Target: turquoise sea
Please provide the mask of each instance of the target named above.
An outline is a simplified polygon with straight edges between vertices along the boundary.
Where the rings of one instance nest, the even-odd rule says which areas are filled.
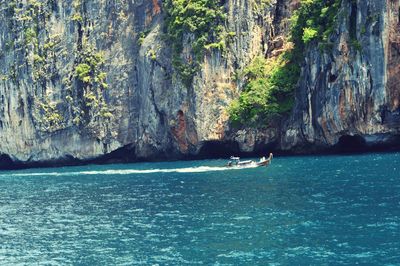
[[[225,170],[220,167],[226,160],[212,160],[71,167],[0,172],[0,265],[230,265],[357,265],[400,265],[400,153],[338,156],[276,157],[270,167],[236,170]]]

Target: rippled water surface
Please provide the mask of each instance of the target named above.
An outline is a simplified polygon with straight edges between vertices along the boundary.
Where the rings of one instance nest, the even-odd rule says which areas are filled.
[[[400,153],[345,156],[275,158],[271,167],[227,171],[219,167],[226,162],[221,160],[76,167],[0,172],[0,265],[32,264],[125,265],[139,264],[148,265],[252,265],[345,264],[400,265]]]

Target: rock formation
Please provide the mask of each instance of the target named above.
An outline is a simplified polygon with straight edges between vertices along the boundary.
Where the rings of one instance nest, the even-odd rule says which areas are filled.
[[[269,149],[300,152],[311,152],[333,147],[350,136],[362,144],[370,145],[396,142],[400,123],[399,61],[400,55],[399,1],[342,0],[336,29],[331,37],[332,49],[322,50],[316,45],[307,48],[296,92],[295,106],[290,116],[263,129],[235,129],[230,126],[227,108],[243,88],[243,81],[237,78],[237,73],[259,54],[269,57],[278,55],[287,41],[290,17],[300,1],[280,0],[229,0],[221,1],[227,14],[225,28],[233,37],[227,44],[226,50],[210,49],[204,55],[190,85],[184,83],[173,65],[173,52],[165,32],[165,11],[163,0],[82,1],[78,0],[12,0],[0,2],[0,167],[9,167],[12,163],[29,165],[47,162],[76,163],[80,161],[121,159],[126,160],[186,158],[201,154],[206,155],[218,149],[251,153]],[[192,50],[192,35],[186,34],[183,39],[182,59],[191,60]]]

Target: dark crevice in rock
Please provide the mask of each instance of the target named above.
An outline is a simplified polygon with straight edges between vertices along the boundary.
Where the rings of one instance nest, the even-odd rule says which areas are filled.
[[[382,108],[381,113],[381,120],[383,125],[389,126],[393,128],[400,128],[400,108],[395,109],[397,110],[392,111],[391,112],[387,106],[386,106]]]
[[[350,39],[352,40],[356,40],[357,38],[357,3],[356,1],[352,1],[351,6],[350,18],[349,23],[350,23],[349,27],[349,31]]]
[[[318,144],[312,144],[310,143],[297,146],[288,151],[282,151],[278,150],[273,153],[279,156],[296,155],[338,155],[356,154],[376,152],[400,152],[400,135],[373,135],[369,136],[353,135],[344,135],[339,138],[338,144],[331,146],[326,145],[322,143]]]
[[[227,157],[241,155],[238,142],[233,141],[204,141],[198,153],[197,158],[225,158]]]
[[[397,20],[397,24],[400,25],[400,7],[398,10]]]
[[[280,21],[281,23],[283,16],[284,18],[284,12],[286,8],[285,6],[285,2],[282,0],[278,0],[276,6],[272,25],[280,25]],[[272,37],[273,37],[281,30],[279,29],[273,29],[272,33]]]
[[[77,44],[77,52],[82,51],[82,42],[84,31],[83,33],[82,23],[79,21],[77,21],[77,27],[78,25],[77,31],[78,35]]]
[[[88,163],[104,164],[113,163],[126,163],[133,162],[137,161],[135,145],[130,144],[116,150],[92,160],[89,160]]]
[[[329,82],[332,83],[336,81],[338,77],[336,77],[338,76],[334,74],[330,74],[329,77]]]
[[[9,169],[14,169],[14,163],[10,156],[6,154],[0,154],[0,169],[4,169],[8,170]]]
[[[400,135],[380,136],[376,136],[376,140],[368,142],[366,140],[364,137],[357,135],[351,136],[345,135],[341,137],[340,136],[338,144],[326,150],[326,153],[333,154],[344,154],[354,153],[377,152],[395,152],[400,150]]]
[[[204,141],[197,155],[193,155],[188,159],[203,159],[228,158],[231,156],[252,157],[263,156],[267,156],[271,152],[275,154],[290,154],[287,152],[285,152],[279,149],[279,143],[278,141],[267,143],[260,143],[256,145],[254,151],[248,152],[240,151],[239,143],[235,141]]]
[[[151,96],[151,100],[155,110],[158,115],[158,118],[162,127],[164,127],[165,123],[165,113],[158,108],[157,101],[155,96],[154,87],[153,89],[153,84],[151,81],[149,88],[149,89]],[[151,67],[151,72],[150,77],[153,77],[154,75],[154,66]]]
[[[350,136],[352,135],[344,135],[339,138],[339,142],[336,144],[335,148],[336,148],[338,152],[357,152],[366,150],[367,146],[366,142],[364,138],[358,135]]]
[[[275,142],[265,143],[264,143],[256,145],[253,154],[255,155],[262,156],[266,156],[271,152],[278,154],[282,152],[279,149],[279,142],[277,141],[273,141]]]

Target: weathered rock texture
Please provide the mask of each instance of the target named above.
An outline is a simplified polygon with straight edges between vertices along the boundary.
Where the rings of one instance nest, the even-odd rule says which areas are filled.
[[[343,1],[339,17],[337,31],[331,38],[334,44],[332,49],[322,51],[316,47],[307,50],[297,93],[295,109],[290,121],[286,123],[281,143],[283,149],[295,149],[303,150],[311,146],[318,148],[328,147],[338,144],[342,136],[357,136],[353,141],[361,140],[365,145],[390,144],[399,132],[400,121],[399,108],[399,94],[400,90],[399,77],[400,62],[399,57],[399,1]]]
[[[164,38],[165,16],[162,0],[79,1],[75,0],[13,0],[0,3],[0,160],[5,168],[11,161],[30,163],[48,161],[90,160],[109,154],[103,158],[124,157],[128,159],[180,158],[200,154],[207,154],[207,149],[228,148],[245,152],[254,152],[269,148],[307,152],[336,145],[343,135],[358,135],[369,143],[386,142],[399,133],[400,119],[399,61],[400,57],[399,1],[343,0],[336,33],[331,37],[334,44],[331,50],[322,51],[312,45],[306,50],[306,57],[296,95],[296,105],[290,118],[276,123],[267,130],[242,129],[237,132],[229,128],[227,106],[238,95],[243,84],[235,79],[236,73],[242,69],[257,55],[273,56],[279,54],[286,42],[290,15],[300,1],[274,0],[263,10],[258,9],[255,0],[225,0],[227,15],[226,29],[237,34],[224,53],[217,50],[206,53],[199,72],[195,75],[192,86],[186,88],[173,68],[171,47]],[[77,76],[77,66],[98,54],[98,62],[93,63],[97,73],[107,73],[106,79],[89,85]],[[191,54],[190,36],[185,39],[183,56]],[[355,27],[356,36],[350,37],[351,27]],[[359,46],[355,47],[353,37]],[[98,76],[91,76],[92,82]]]

